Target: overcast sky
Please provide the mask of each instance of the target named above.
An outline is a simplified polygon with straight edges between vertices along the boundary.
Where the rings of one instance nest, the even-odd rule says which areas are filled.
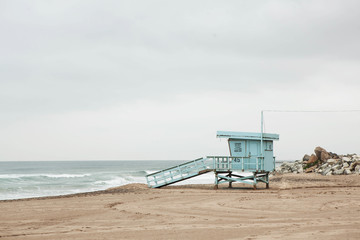
[[[262,109],[295,110],[345,110],[360,109],[360,1],[319,1],[238,1],[94,1],[90,0],[76,1],[32,1],[0,0],[0,160],[181,160],[190,160],[207,155],[228,155],[226,140],[216,139],[216,130],[260,132],[260,113]],[[299,159],[318,145],[338,154],[360,152],[360,112],[344,113],[281,113],[265,112],[265,131],[280,134],[280,141],[275,144],[275,154],[279,160]]]

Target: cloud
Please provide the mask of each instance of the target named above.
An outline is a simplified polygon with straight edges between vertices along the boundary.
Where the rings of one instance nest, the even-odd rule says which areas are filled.
[[[256,131],[258,124],[253,124],[261,109],[281,108],[326,109],[360,108],[356,95],[360,88],[359,73],[360,50],[359,15],[360,3],[356,1],[195,1],[181,1],[177,2],[157,1],[0,1],[0,30],[3,34],[0,40],[0,130],[5,133],[2,140],[11,138],[13,130],[17,137],[27,139],[40,129],[44,137],[47,132],[53,132],[52,137],[72,142],[57,130],[63,120],[70,126],[71,121],[77,123],[68,132],[70,138],[77,131],[77,149],[83,148],[83,152],[69,149],[75,159],[93,158],[85,154],[85,149],[93,149],[100,142],[87,143],[89,134],[96,139],[102,139],[106,146],[113,146],[116,134],[112,135],[108,123],[107,119],[117,119],[119,125],[127,125],[132,131],[126,132],[116,131],[120,136],[153,129],[147,134],[155,144],[154,136],[163,136],[169,131],[176,138],[175,145],[186,144],[189,149],[200,142],[183,137],[186,126],[196,137],[206,133],[199,131],[205,122],[197,119],[206,119],[206,132],[211,132],[225,128],[232,130]],[[153,158],[157,155],[150,149],[157,149],[154,143],[148,146],[149,155],[142,155],[134,149],[131,154],[119,155],[114,147],[100,147],[96,156],[110,158],[135,158],[130,155]],[[99,128],[86,127],[85,133],[78,130],[92,119],[99,119],[96,124]],[[43,153],[49,158],[62,142],[57,142]],[[128,111],[133,118],[120,118],[117,111]],[[162,153],[165,158],[176,151],[170,147]],[[12,155],[9,149],[4,155],[10,160]],[[44,138],[37,138],[37,144],[44,143]],[[120,143],[127,146],[125,136]],[[25,156],[41,156],[32,152]],[[14,150],[15,142],[7,147]],[[199,141],[213,146],[209,141]],[[35,132],[27,132],[28,126]],[[24,141],[20,147],[27,148]],[[235,113],[236,120],[230,120]],[[296,156],[286,153],[289,158]],[[240,128],[237,123],[243,121]],[[138,123],[140,115],[142,124]],[[184,121],[189,116],[195,116]]]

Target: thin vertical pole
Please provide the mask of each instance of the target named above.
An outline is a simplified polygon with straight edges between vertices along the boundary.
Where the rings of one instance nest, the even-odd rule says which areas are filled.
[[[263,157],[263,109],[261,112],[261,157]]]

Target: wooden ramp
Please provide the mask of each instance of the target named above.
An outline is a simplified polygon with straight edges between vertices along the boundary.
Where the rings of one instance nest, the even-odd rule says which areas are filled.
[[[147,175],[146,174],[146,179],[149,187],[154,188],[158,188],[181,181],[197,176],[213,171],[213,166],[214,164],[212,159],[206,158],[200,158],[195,160],[187,162],[183,164],[179,165],[166,169]]]

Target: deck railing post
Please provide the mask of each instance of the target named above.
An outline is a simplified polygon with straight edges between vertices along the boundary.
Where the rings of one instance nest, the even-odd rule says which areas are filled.
[[[163,179],[165,183],[167,183],[165,173],[166,172],[162,171]]]
[[[173,179],[173,175],[171,170],[170,169],[170,175],[172,181]]]
[[[196,161],[194,161],[194,163],[196,171],[200,172],[199,171],[199,168]]]
[[[182,172],[180,166],[177,167],[180,174],[180,178],[182,178]]]

